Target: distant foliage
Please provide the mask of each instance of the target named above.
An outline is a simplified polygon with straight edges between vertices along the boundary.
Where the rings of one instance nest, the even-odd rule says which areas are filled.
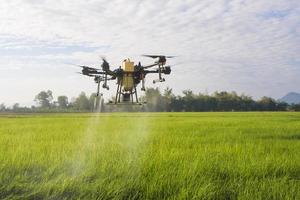
[[[80,92],[79,98],[78,96],[72,104],[73,108],[76,110],[90,110],[91,107],[90,102],[88,98],[84,92],[82,92],[81,94]]]
[[[300,111],[300,104],[292,104],[291,106],[291,110],[298,111]]]
[[[59,108],[64,109],[66,109],[68,106],[68,97],[66,96],[58,96],[57,99],[57,103]]]
[[[276,101],[275,99],[268,97],[263,97],[257,101],[253,100],[252,97],[243,94],[239,95],[235,92],[228,92],[224,91],[220,92],[216,92],[211,95],[201,93],[197,94],[190,90],[183,91],[183,95],[175,96],[172,92],[172,90],[168,88],[161,94],[158,88],[155,89],[151,88],[147,90],[145,96],[142,98],[147,101],[146,108],[147,111],[156,111],[163,112],[167,111],[186,112],[216,111],[279,111],[296,110],[296,106],[290,107],[287,103]]]
[[[3,103],[1,104],[0,105],[0,112],[5,112],[6,111],[6,107],[4,103]]]
[[[101,104],[101,112],[112,112],[116,111],[121,112],[125,111],[130,112],[200,112],[223,111],[300,111],[300,104],[294,104],[290,105],[284,102],[281,102],[269,97],[263,97],[259,100],[255,100],[250,96],[243,94],[239,95],[235,92],[217,91],[210,95],[201,93],[197,94],[190,90],[183,91],[182,95],[174,95],[171,88],[167,88],[162,92],[157,88],[148,88],[143,96],[140,97],[140,102],[144,102],[144,106],[133,106],[129,105],[125,106],[119,106],[105,105],[102,100],[99,104],[99,100],[94,93],[88,96],[82,91],[77,98],[73,98],[69,101],[68,97],[64,95],[58,96],[56,101],[53,101],[52,90],[42,91],[36,95],[35,100],[38,106],[26,107],[22,107],[17,103],[14,104],[12,108],[8,108],[5,104],[0,104],[0,112],[91,112],[96,109],[94,107]]]
[[[49,108],[51,107],[51,103],[53,99],[52,92],[53,91],[49,90],[47,91],[42,91],[38,94],[37,94],[35,98],[35,103],[36,101],[38,105],[42,108]]]
[[[284,102],[281,102],[269,97],[263,97],[257,101],[253,100],[252,97],[243,94],[239,95],[235,92],[228,92],[224,91],[220,92],[215,92],[211,95],[199,93],[197,95],[190,90],[183,91],[183,95],[175,96],[172,92],[172,90],[168,88],[161,94],[158,88],[154,89],[150,87],[143,98],[147,102],[146,109],[148,111],[156,111],[163,112],[167,111],[182,112],[190,112],[213,111],[278,111],[297,110],[297,105],[291,106]]]

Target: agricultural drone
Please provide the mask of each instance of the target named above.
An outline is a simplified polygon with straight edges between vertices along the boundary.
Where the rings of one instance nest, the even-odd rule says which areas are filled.
[[[126,103],[139,104],[137,92],[137,86],[140,82],[142,83],[141,90],[145,92],[145,79],[147,74],[155,73],[158,74],[158,79],[153,80],[153,84],[159,82],[163,82],[166,80],[162,77],[163,73],[167,75],[171,73],[171,67],[165,65],[168,58],[172,58],[175,56],[153,55],[142,55],[154,59],[156,59],[153,64],[143,66],[139,61],[136,66],[130,59],[126,59],[122,62],[122,66],[113,70],[110,69],[110,66],[106,59],[102,57],[101,69],[96,68],[87,66],[79,66],[83,69],[80,74],[85,75],[90,77],[94,77],[94,80],[97,85],[97,89],[96,96],[101,96],[100,92],[100,88],[101,82],[103,82],[102,87],[109,90],[108,81],[116,80],[117,86],[117,90],[113,104],[122,104]],[[135,100],[133,99],[135,95]]]

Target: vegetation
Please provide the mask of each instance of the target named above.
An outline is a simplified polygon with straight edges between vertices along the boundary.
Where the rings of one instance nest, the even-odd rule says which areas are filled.
[[[140,102],[146,102],[148,103],[141,107],[131,106],[122,107],[106,106],[102,100],[100,103],[102,108],[101,112],[128,111],[135,111],[142,112],[140,111],[157,112],[182,112],[186,111],[190,112],[217,111],[300,111],[300,104],[287,105],[287,103],[278,101],[269,97],[263,97],[256,101],[249,96],[243,94],[239,95],[235,92],[216,92],[211,95],[199,93],[198,95],[189,90],[183,91],[183,95],[174,95],[171,88],[167,88],[162,94],[158,88],[147,88],[145,95],[140,98]],[[8,108],[3,104],[0,105],[0,112],[90,112],[94,110],[96,100],[99,104],[99,100],[94,93],[88,97],[84,92],[80,93],[78,97],[69,102],[68,96],[58,96],[56,101],[53,101],[52,91],[48,90],[49,91],[42,91],[36,95],[35,99],[37,106],[32,106],[31,108],[25,107],[20,107],[17,102],[12,108]]]
[[[94,114],[60,114],[16,115],[8,114],[0,116],[0,199],[136,199],[294,199],[300,199],[300,114],[288,112],[268,113],[134,113],[112,114],[108,113]]]
[[[205,94],[195,94],[190,90],[183,91],[183,96],[176,96],[173,94],[171,89],[166,89],[162,95],[158,88],[154,89],[150,87],[146,92],[144,99],[148,102],[147,103],[148,111],[174,111],[179,112],[186,111],[190,112],[209,111],[285,111],[291,108],[287,103],[277,101],[269,97],[263,97],[257,101],[254,100],[249,96],[243,94],[239,95],[235,92],[216,92],[211,95]]]

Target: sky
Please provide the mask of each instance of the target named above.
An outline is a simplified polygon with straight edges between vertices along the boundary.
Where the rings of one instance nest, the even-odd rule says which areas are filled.
[[[52,90],[55,97],[61,95],[66,95],[70,98],[77,96],[82,90],[88,94],[95,92],[96,86],[92,79],[76,73],[81,70],[71,64],[86,65],[101,67],[101,56],[105,56],[111,66],[118,67],[123,59],[130,58],[136,62],[140,61],[144,64],[150,64],[153,60],[139,56],[143,54],[155,54],[174,55],[178,57],[168,60],[168,64],[173,65],[171,75],[165,77],[166,82],[153,85],[152,80],[158,78],[153,75],[147,77],[146,87],[173,88],[174,94],[181,94],[182,90],[190,89],[197,93],[211,93],[215,91],[234,91],[255,97],[270,96],[277,99],[292,91],[300,93],[300,0],[188,0],[184,1],[174,0],[21,0],[2,1],[0,4],[0,102],[10,106],[17,101],[23,105],[34,105],[34,95],[43,90]],[[108,99],[116,90],[114,81],[110,85],[111,90],[103,93]]]

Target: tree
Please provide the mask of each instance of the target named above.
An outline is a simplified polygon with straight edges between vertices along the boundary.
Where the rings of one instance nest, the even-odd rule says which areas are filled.
[[[243,111],[250,111],[257,110],[257,103],[253,100],[251,96],[248,96],[244,94],[243,93],[240,97],[241,102],[240,105],[240,110]]]
[[[19,107],[19,103],[15,103],[12,108],[13,111],[16,112],[18,111],[20,106]]]
[[[187,111],[194,111],[195,101],[196,99],[194,93],[193,94],[192,90],[184,90],[183,93],[184,94],[183,98],[183,102],[185,106],[184,105],[184,110]]]
[[[92,93],[89,98],[90,109],[94,111],[103,112],[105,109],[104,100],[102,95],[97,96],[96,93]],[[114,101],[115,100],[111,101],[114,102]]]
[[[175,97],[172,92],[172,89],[168,87],[164,90],[163,97],[162,96],[163,100],[163,103],[164,111],[170,112],[172,109],[171,105],[172,103],[172,99],[175,98]]]
[[[222,111],[226,111],[239,110],[239,97],[235,92],[231,92],[231,93],[224,91],[220,91],[222,92],[216,92],[214,93],[214,97],[216,98],[218,103],[218,107],[217,110]]]
[[[36,94],[35,100],[39,106],[43,108],[47,108],[51,107],[51,101],[53,100],[52,91],[50,90],[46,91],[41,91],[37,96]]]
[[[298,104],[292,104],[290,108],[292,109],[290,110],[299,111],[300,111],[300,103]]]
[[[145,99],[147,103],[146,108],[147,106],[147,111],[162,111],[163,109],[162,100],[162,96],[159,89],[157,88],[147,88],[145,93],[145,97],[142,99]]]
[[[77,97],[73,103],[73,107],[77,110],[86,111],[91,109],[90,102],[88,98],[84,92],[81,92],[79,96]]]
[[[58,107],[62,109],[66,109],[68,105],[68,97],[66,96],[58,96],[57,99]]]
[[[287,104],[289,103],[283,102],[278,102],[277,104],[276,111],[286,111],[287,110],[289,105]]]
[[[259,107],[260,105],[260,110],[265,111],[275,111],[276,109],[276,101],[272,98],[264,96],[265,97],[263,97],[258,101]]]
[[[0,105],[0,112],[2,112],[6,111],[6,107],[4,103],[3,103],[1,104]]]

